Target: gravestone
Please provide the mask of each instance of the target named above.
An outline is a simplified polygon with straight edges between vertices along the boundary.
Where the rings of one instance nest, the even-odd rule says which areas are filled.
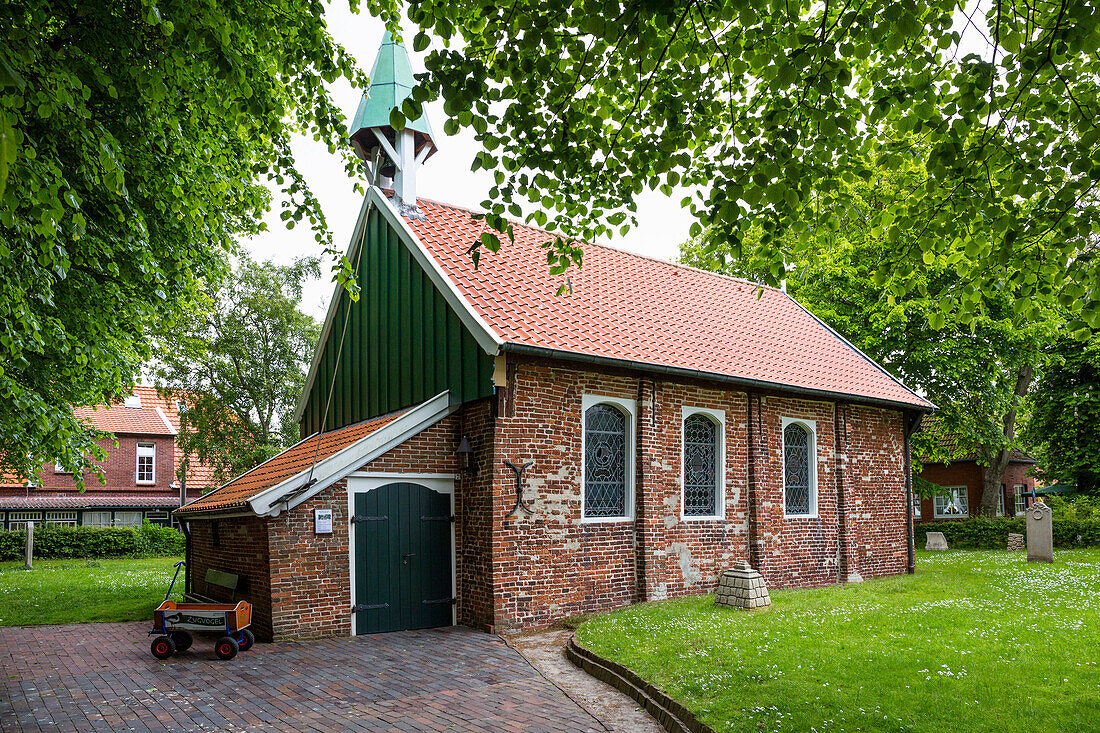
[[[949,549],[948,544],[942,532],[928,532],[926,536],[926,545],[925,550],[936,551],[946,551]]]
[[[1053,562],[1053,551],[1052,510],[1039,498],[1027,509],[1026,532],[1027,558],[1028,562]]]
[[[738,561],[733,568],[724,572],[720,578],[715,600],[715,604],[747,609],[766,607],[770,605],[770,597],[762,576],[744,561]]]
[[[1023,551],[1025,548],[1025,535],[1018,533],[1009,533],[1007,539],[1007,550],[1012,551]]]

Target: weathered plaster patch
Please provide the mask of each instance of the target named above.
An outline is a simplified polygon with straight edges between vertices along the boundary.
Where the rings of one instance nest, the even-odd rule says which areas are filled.
[[[687,543],[681,542],[672,542],[669,547],[670,553],[677,556],[678,562],[685,585],[693,585],[699,583],[702,579],[702,573],[696,564],[689,547]]]

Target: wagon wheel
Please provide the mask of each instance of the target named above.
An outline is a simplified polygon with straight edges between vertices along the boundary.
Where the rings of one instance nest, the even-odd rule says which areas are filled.
[[[151,653],[157,658],[163,660],[168,659],[176,650],[176,646],[172,639],[167,636],[158,636],[151,642]]]
[[[175,645],[175,651],[180,652],[185,651],[191,647],[193,643],[193,637],[188,631],[180,629],[175,629],[169,632],[169,636]]]
[[[255,642],[254,634],[250,630],[246,629],[239,632],[241,637],[238,641],[239,651],[247,651],[252,648]]]
[[[217,657],[223,660],[229,660],[237,655],[239,648],[238,643],[232,637],[226,636],[219,639],[215,644],[214,650]]]

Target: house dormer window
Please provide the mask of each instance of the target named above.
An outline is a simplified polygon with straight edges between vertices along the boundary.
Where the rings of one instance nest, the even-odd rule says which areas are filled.
[[[815,424],[811,421],[785,419],[783,421],[783,459],[785,515],[795,517],[816,515],[817,508]]]
[[[583,430],[582,491],[583,515],[584,519],[601,520],[626,519],[631,516],[633,485],[634,401],[590,396],[583,397]]]
[[[138,443],[137,448],[137,459],[136,482],[140,484],[151,484],[155,483],[155,466],[156,446],[152,443]]]
[[[125,398],[123,407],[135,409],[140,409],[142,406],[141,397],[137,394],[133,394]]]
[[[688,518],[720,518],[723,512],[724,415],[721,411],[698,408],[684,407],[682,468],[683,494],[683,517]]]

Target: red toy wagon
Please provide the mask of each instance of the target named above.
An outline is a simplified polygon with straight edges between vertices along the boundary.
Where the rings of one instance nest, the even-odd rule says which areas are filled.
[[[188,649],[193,643],[192,631],[212,632],[224,630],[224,635],[215,642],[214,651],[219,658],[225,660],[231,659],[240,651],[246,651],[253,646],[255,639],[248,627],[251,622],[251,605],[246,601],[240,601],[235,604],[178,603],[168,600],[180,569],[185,563],[181,561],[176,564],[176,571],[164,601],[154,612],[154,624],[150,634],[160,634],[152,641],[151,652],[157,659],[166,659],[176,652]]]

